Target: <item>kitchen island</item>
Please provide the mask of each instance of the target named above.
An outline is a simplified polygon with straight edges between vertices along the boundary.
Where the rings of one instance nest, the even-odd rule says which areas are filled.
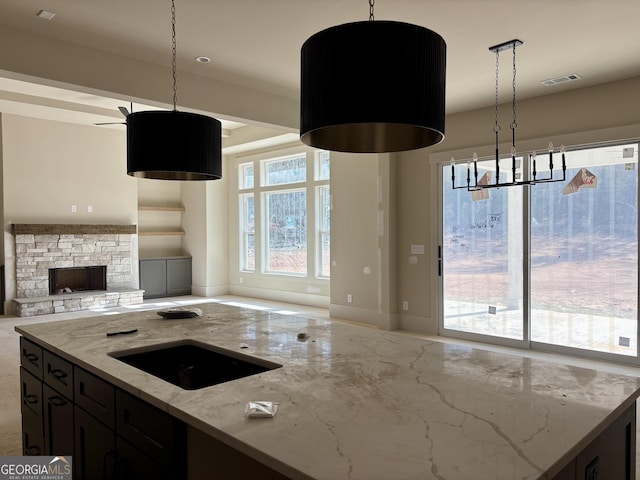
[[[593,473],[610,480],[635,477],[635,400],[640,394],[640,379],[439,342],[369,328],[248,309],[213,302],[197,306],[204,312],[200,318],[167,320],[150,311],[37,324],[15,327],[24,339],[74,366],[75,371],[88,373],[113,385],[123,397],[141,400],[172,416],[186,427],[186,478],[206,478],[212,472],[219,472],[219,478],[241,478],[243,460],[265,470],[258,478],[337,479],[574,479]],[[186,339],[283,366],[232,381],[194,390],[184,389],[112,357],[113,352],[141,349]],[[274,401],[280,405],[274,418],[249,419],[244,415],[247,401]],[[109,336],[105,334],[136,329],[134,333]]]

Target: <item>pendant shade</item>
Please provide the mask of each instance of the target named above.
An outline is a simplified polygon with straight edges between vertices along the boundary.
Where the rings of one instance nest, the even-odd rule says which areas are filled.
[[[375,20],[350,23],[332,27],[312,35],[303,45],[301,51],[301,121],[300,138],[305,144],[326,150],[362,153],[376,153],[402,151],[426,147],[444,140],[445,112],[446,44],[440,35],[423,27],[407,23]]]
[[[220,179],[222,175],[221,160],[221,123],[216,119],[203,115],[174,111],[145,111],[132,113],[127,116],[127,174],[137,177],[167,180],[211,180]]]

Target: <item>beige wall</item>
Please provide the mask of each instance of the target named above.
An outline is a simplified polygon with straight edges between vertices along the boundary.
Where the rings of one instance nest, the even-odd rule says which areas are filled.
[[[452,153],[459,159],[469,158],[475,149],[481,155],[491,155],[494,148],[492,141],[493,108],[488,108],[447,117],[446,140],[438,146],[397,155],[399,228],[398,233],[398,301],[408,299],[410,308],[400,316],[399,328],[436,334],[438,327],[438,314],[439,278],[437,272],[437,250],[439,243],[438,223],[440,219],[437,206],[441,195],[438,163],[447,163]],[[568,147],[600,142],[627,139],[640,139],[640,77],[621,81],[523,101],[518,104],[518,145],[521,150],[544,149],[550,140],[558,146],[563,143]],[[418,256],[418,264],[411,264],[406,260],[411,243],[425,244],[425,256]],[[509,112],[504,110],[507,119],[501,122],[509,122]],[[501,151],[508,151],[506,145],[501,147]]]
[[[378,171],[379,155],[371,154],[349,154],[333,152],[331,156],[331,192],[332,200],[331,223],[331,315],[338,318],[344,318],[376,325],[379,299],[378,280],[381,273],[378,248],[379,234],[379,175]],[[352,303],[347,302],[347,294],[352,294]]]
[[[192,257],[192,294],[209,297],[216,295],[225,294],[229,291],[228,281],[229,249],[227,192],[228,174],[225,160],[223,164],[223,180],[196,182],[180,182],[185,211],[183,215],[183,227],[186,233],[183,243],[184,251],[189,253]]]
[[[135,179],[126,175],[126,141],[124,132],[87,126],[81,126],[4,114],[2,118],[2,128],[4,252],[7,289],[7,299],[15,298],[15,286],[12,279],[15,275],[14,247],[10,231],[10,223],[126,224],[137,224],[137,184]],[[137,265],[137,247],[132,261]],[[71,205],[76,205],[76,213],[71,212]],[[89,206],[93,207],[92,213],[87,212]]]
[[[126,140],[124,132],[9,115],[3,115],[2,128],[3,143],[4,221],[14,223],[98,223],[137,224],[137,184],[135,179],[126,175]],[[76,205],[77,213],[71,213],[71,205]],[[87,211],[88,205],[93,207],[92,214]]]

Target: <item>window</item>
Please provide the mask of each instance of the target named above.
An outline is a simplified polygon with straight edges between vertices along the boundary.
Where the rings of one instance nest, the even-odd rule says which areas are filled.
[[[306,181],[306,154],[302,154],[295,156],[279,159],[264,161],[263,164],[264,179],[263,183],[265,186],[282,185],[302,182]]]
[[[329,191],[330,153],[308,151],[270,157],[258,154],[254,161],[238,163],[238,198],[239,220],[238,227],[239,271],[262,274],[276,274],[309,278],[328,279],[330,275],[330,199]]]
[[[317,230],[318,234],[318,249],[317,258],[319,263],[318,267],[319,277],[330,277],[330,191],[329,186],[321,186],[317,188],[317,200],[318,210],[317,214],[318,224]]]
[[[279,272],[295,274],[307,274],[307,234],[306,211],[306,189],[295,190],[273,193],[265,193],[266,218],[268,219],[267,246],[267,257],[266,272]]]
[[[254,198],[253,194],[240,194],[240,234],[239,238],[240,254],[240,271],[255,271],[255,215]]]

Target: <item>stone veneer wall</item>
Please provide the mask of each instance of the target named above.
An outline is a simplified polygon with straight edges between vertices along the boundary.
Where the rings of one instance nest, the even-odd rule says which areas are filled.
[[[137,231],[136,225],[78,225],[14,224],[16,271],[16,313],[21,316],[25,316],[65,311],[86,309],[96,306],[116,306],[121,304],[120,295],[124,304],[138,303],[142,302],[142,291],[133,288],[135,284],[132,266],[132,237]],[[49,269],[75,267],[96,266],[107,265],[107,295],[98,293],[90,295],[86,292],[49,296]],[[39,304],[36,309],[32,304]]]

